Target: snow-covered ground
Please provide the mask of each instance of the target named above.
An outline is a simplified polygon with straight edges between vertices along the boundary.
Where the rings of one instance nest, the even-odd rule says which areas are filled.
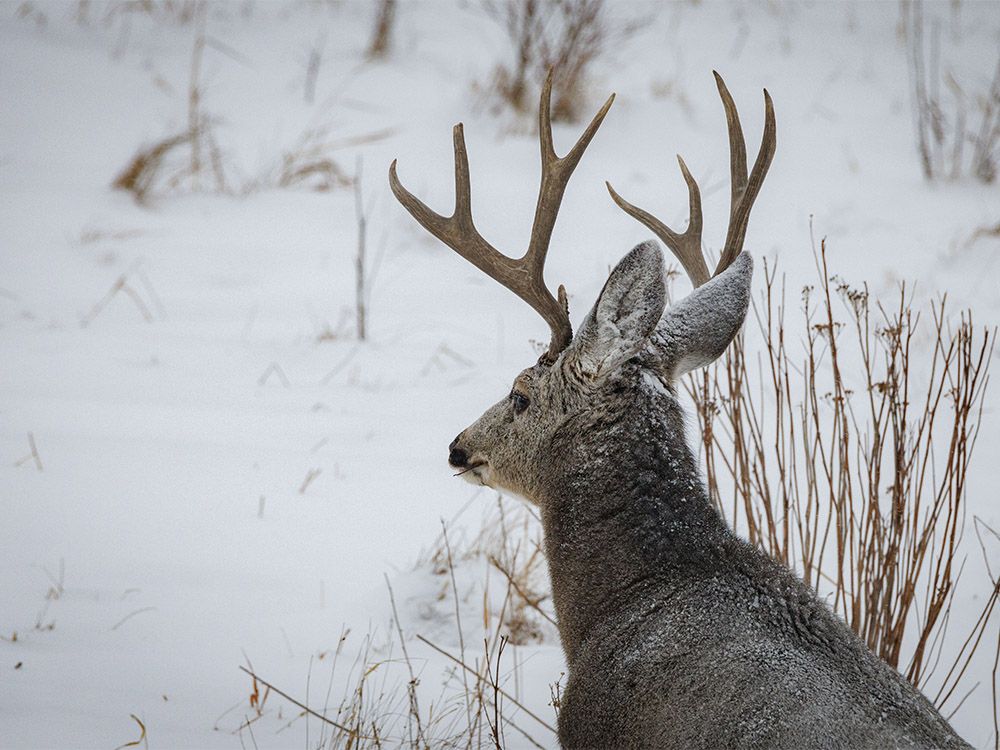
[[[530,226],[537,186],[537,143],[527,123],[491,114],[477,91],[510,52],[502,31],[474,2],[405,2],[399,9],[392,55],[380,63],[364,62],[373,11],[368,3],[234,3],[210,8],[202,69],[203,99],[233,183],[265,183],[244,196],[182,190],[141,207],[109,185],[137,148],[184,129],[194,28],[134,13],[129,23],[75,22],[78,5],[12,1],[0,5],[0,634],[0,748],[110,748],[137,738],[140,718],[153,748],[236,747],[252,739],[238,727],[253,711],[245,664],[297,698],[322,706],[340,636],[348,663],[371,631],[378,647],[392,635],[388,574],[425,691],[441,693],[447,661],[412,638],[419,633],[458,653],[444,578],[413,566],[454,516],[453,534],[474,537],[495,496],[451,478],[444,461],[451,438],[505,391],[546,333],[533,311],[424,233],[392,200],[384,175],[394,157],[404,184],[444,213],[452,204],[451,125],[464,120],[478,227],[497,247],[519,255]],[[995,324],[1000,313],[1000,239],[974,233],[1000,222],[1000,188],[969,181],[927,185],[921,176],[912,133],[906,58],[895,3],[620,3],[610,4],[617,15],[649,18],[640,31],[596,63],[588,104],[595,109],[612,89],[619,97],[572,180],[554,234],[547,278],[567,284],[574,321],[580,320],[617,258],[648,233],[611,204],[602,181],[683,226],[687,198],[672,154],[681,152],[705,191],[707,245],[720,246],[729,197],[725,123],[710,71],[718,68],[736,98],[752,150],[760,138],[763,85],[775,99],[778,153],[751,220],[746,246],[759,256],[778,257],[792,289],[814,280],[809,227],[828,239],[831,267],[884,293],[900,279],[916,280],[925,295],[948,292],[953,310],[971,306],[979,323]],[[322,127],[341,147],[330,153],[347,174],[362,157],[372,258],[380,257],[369,300],[369,342],[353,340],[355,209],[353,191],[268,188],[266,177],[304,134]],[[940,17],[948,58],[982,89],[992,73],[1000,40],[1000,5],[965,2],[927,6]],[[992,389],[971,474],[970,511],[1000,529],[996,492],[1000,418]],[[548,689],[565,667],[551,631],[544,644],[517,648],[517,691],[529,707],[554,724]],[[272,695],[252,738],[262,748],[316,746],[321,729]],[[977,746],[993,746],[989,653],[972,667],[982,684],[954,716],[955,727]],[[482,644],[482,593],[466,600],[465,641]],[[323,50],[313,104],[303,94],[310,51]],[[483,580],[485,561],[459,566],[459,589]],[[580,126],[557,127],[557,150],[568,149]],[[555,737],[527,719],[524,725],[546,747]],[[528,741],[509,733],[509,747]]]

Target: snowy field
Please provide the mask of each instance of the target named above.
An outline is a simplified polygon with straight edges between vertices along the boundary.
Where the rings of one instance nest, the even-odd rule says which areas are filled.
[[[481,92],[511,50],[502,29],[473,1],[402,2],[388,58],[366,63],[374,7],[366,3],[248,2],[209,6],[200,74],[202,110],[210,117],[230,192],[220,193],[208,176],[140,204],[110,184],[139,149],[185,129],[195,27],[140,13],[104,24],[98,2],[83,24],[77,4],[7,1],[0,5],[0,657],[0,748],[109,748],[137,739],[141,720],[150,748],[317,747],[325,729],[272,692],[249,733],[240,726],[258,714],[244,665],[317,711],[350,690],[348,670],[367,637],[379,658],[397,658],[388,577],[424,699],[453,695],[462,677],[417,634],[458,655],[449,578],[427,562],[446,520],[456,548],[476,537],[497,497],[452,478],[445,461],[451,439],[506,390],[547,333],[531,309],[424,233],[394,201],[385,179],[394,157],[403,183],[442,213],[453,205],[451,126],[465,122],[478,227],[498,248],[519,255],[529,230],[537,190],[537,143],[528,119],[493,112]],[[1000,223],[1000,187],[966,179],[928,184],[922,177],[913,134],[907,59],[896,3],[614,3],[614,14],[647,20],[637,32],[595,62],[585,109],[594,112],[611,90],[618,98],[570,184],[554,234],[546,278],[567,285],[573,322],[581,320],[614,263],[648,232],[610,203],[603,182],[679,227],[686,221],[686,194],[672,155],[681,151],[705,192],[707,247],[718,250],[729,200],[725,121],[710,71],[719,69],[738,103],[751,150],[759,143],[765,85],[775,101],[778,151],[750,222],[746,246],[758,257],[777,258],[792,290],[815,280],[809,229],[827,239],[832,269],[887,296],[901,280],[915,281],[924,298],[947,292],[952,312],[969,307],[983,326],[1000,320],[1000,236],[984,231]],[[353,189],[276,185],[282,158],[313,130],[346,176],[361,166],[372,266],[366,343],[354,337],[356,222]],[[947,58],[981,89],[989,84],[1000,42],[1000,4],[965,2],[926,6],[939,19]],[[541,642],[510,649],[506,689],[551,725],[550,688],[565,668],[553,628],[540,623]],[[999,529],[1000,397],[991,389],[970,474],[968,537],[972,514]],[[977,688],[953,717],[954,727],[977,747],[994,747],[990,645],[969,669]],[[481,590],[489,562],[472,558],[454,561],[470,661],[496,606]],[[960,633],[988,580],[974,544],[955,617]],[[552,733],[515,710],[516,722],[544,747],[556,746]],[[582,125],[559,125],[556,150],[568,150]],[[507,747],[531,747],[529,739],[510,730]],[[303,92],[318,49],[312,102]]]

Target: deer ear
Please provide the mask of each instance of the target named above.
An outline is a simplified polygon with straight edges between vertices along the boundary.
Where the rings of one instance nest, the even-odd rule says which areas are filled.
[[[585,319],[567,352],[570,361],[584,377],[597,378],[607,375],[649,343],[649,339],[663,313],[666,298],[663,255],[656,241],[647,241],[636,246],[618,264],[611,273],[594,306]]]
[[[684,299],[670,307],[659,323],[653,336],[651,349],[658,369],[668,380],[673,381],[692,370],[709,364],[722,355],[742,326],[748,308],[753,267],[752,257],[743,251],[726,270],[696,289]]]

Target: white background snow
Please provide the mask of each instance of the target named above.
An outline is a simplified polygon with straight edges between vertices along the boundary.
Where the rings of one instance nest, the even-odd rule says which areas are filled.
[[[318,655],[335,648],[346,625],[351,655],[369,630],[388,634],[392,615],[383,575],[392,580],[409,635],[447,630],[416,615],[438,585],[413,568],[419,556],[478,491],[450,476],[445,452],[452,437],[505,391],[547,333],[533,311],[424,233],[391,198],[385,170],[396,156],[402,182],[444,214],[453,205],[451,126],[465,122],[478,227],[497,247],[519,255],[528,234],[537,188],[537,143],[528,122],[491,114],[478,91],[511,52],[501,29],[473,2],[402,3],[388,60],[365,63],[373,12],[369,3],[236,3],[212,8],[205,31],[229,50],[205,49],[203,98],[232,174],[245,181],[266,173],[307,129],[323,127],[342,142],[390,128],[390,137],[330,154],[350,174],[363,156],[363,187],[371,206],[369,246],[383,257],[370,291],[370,342],[358,345],[351,334],[356,228],[352,190],[261,189],[244,196],[186,191],[141,207],[109,185],[137,148],[184,128],[193,29],[134,14],[131,26],[75,23],[76,3],[12,2],[0,6],[0,637],[0,748],[111,748],[137,737],[133,713],[146,724],[150,748],[239,748],[251,681],[238,668],[248,658],[261,675],[300,698],[322,703],[330,665]],[[778,153],[751,220],[746,246],[756,255],[778,259],[792,290],[814,280],[809,225],[827,239],[833,270],[882,294],[907,278],[929,296],[947,291],[953,311],[970,306],[982,324],[995,324],[1000,307],[1000,239],[972,235],[1000,221],[1000,188],[969,181],[928,185],[922,178],[913,138],[906,57],[895,3],[611,3],[615,14],[650,19],[636,35],[597,62],[587,95],[593,111],[611,90],[619,96],[571,183],[554,234],[547,279],[567,285],[574,322],[586,312],[613,262],[649,233],[611,204],[602,181],[679,227],[686,221],[686,194],[673,155],[681,152],[706,193],[706,245],[718,249],[728,208],[726,125],[710,70],[720,70],[737,100],[751,150],[759,143],[764,85],[775,99]],[[949,59],[982,88],[989,81],[1000,40],[1000,4],[963,2],[927,6],[941,21]],[[994,387],[972,470],[970,512],[1000,528],[996,490],[1000,424]],[[557,642],[519,649],[521,695],[550,721],[549,686],[564,668]],[[272,696],[254,739],[264,748],[316,746],[319,723],[300,720],[279,732],[295,710]],[[956,728],[976,746],[993,746],[989,662],[973,666],[983,683],[954,717]],[[412,644],[425,683],[434,694],[446,680],[444,660]],[[119,292],[85,327],[80,322],[122,275],[152,314],[148,323],[131,297]],[[313,105],[303,102],[306,61],[318,43],[324,51]],[[458,521],[473,533],[494,495],[481,491]],[[557,127],[556,150],[568,150],[581,126]],[[31,432],[43,467],[27,460]],[[480,626],[471,614],[469,641],[481,643]],[[46,598],[62,567],[62,592]],[[309,471],[322,471],[299,493]],[[544,745],[555,739],[534,725]]]

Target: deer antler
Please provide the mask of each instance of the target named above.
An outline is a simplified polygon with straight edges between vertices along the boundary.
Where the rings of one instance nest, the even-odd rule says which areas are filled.
[[[405,188],[398,180],[395,159],[389,169],[390,186],[397,200],[424,228],[482,271],[515,293],[541,315],[551,329],[550,345],[542,360],[552,363],[573,338],[565,290],[560,284],[557,300],[546,287],[543,277],[544,265],[554,225],[565,189],[573,172],[608,111],[614,99],[613,93],[590,123],[568,154],[560,159],[554,151],[550,115],[552,76],[551,70],[542,89],[539,113],[539,132],[541,155],[541,181],[531,235],[526,253],[517,260],[501,253],[482,237],[474,225],[471,209],[469,168],[462,123],[456,124],[453,133],[455,164],[455,209],[450,217],[437,214]]]
[[[764,90],[765,108],[765,122],[761,146],[748,179],[745,141],[736,106],[721,76],[713,71],[726,114],[730,145],[731,179],[731,205],[730,218],[724,248],[713,276],[725,270],[741,252],[751,210],[774,155],[776,144],[776,128],[772,101],[766,89]],[[711,279],[701,249],[702,217],[700,190],[682,158],[678,155],[678,161],[689,192],[690,219],[687,229],[682,233],[675,232],[654,216],[621,198],[610,184],[606,183],[612,198],[621,209],[645,225],[664,241],[681,263],[696,288]]]

